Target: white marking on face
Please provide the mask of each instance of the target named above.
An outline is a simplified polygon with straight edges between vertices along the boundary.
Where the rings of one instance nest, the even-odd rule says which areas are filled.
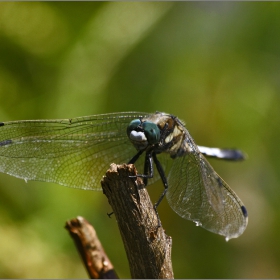
[[[147,141],[147,139],[144,133],[145,132],[138,132],[134,130],[132,130],[130,134],[130,139],[133,141],[140,142]]]

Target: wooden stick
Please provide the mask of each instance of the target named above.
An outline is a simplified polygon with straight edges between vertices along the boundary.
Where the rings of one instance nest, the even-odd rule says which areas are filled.
[[[171,259],[171,252],[172,238],[166,235],[162,227],[158,227],[158,219],[147,191],[141,179],[136,176],[137,172],[134,166],[125,164],[121,165],[112,164],[110,168],[107,172],[101,183],[104,193],[107,197],[112,208],[117,221],[128,259],[132,278],[145,278],[158,279],[173,278],[173,273]],[[134,176],[133,178],[128,176]]]
[[[92,225],[89,224],[87,220],[82,217],[78,217],[66,222],[65,228],[68,230],[76,245],[90,278],[93,279],[114,279],[119,278],[114,270],[113,266],[106,254],[102,246]]]

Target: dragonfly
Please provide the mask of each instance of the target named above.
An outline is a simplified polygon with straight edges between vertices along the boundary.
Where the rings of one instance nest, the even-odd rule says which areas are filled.
[[[225,236],[226,240],[240,236],[246,228],[248,221],[248,215],[245,206],[236,194],[228,185],[214,170],[205,157],[211,157],[229,160],[240,160],[244,158],[244,154],[240,150],[212,148],[197,145],[186,128],[184,122],[173,115],[161,112],[150,113],[138,112],[120,112],[87,116],[70,119],[36,120],[28,120],[4,122],[0,122],[0,172],[8,174],[25,180],[32,180],[57,183],[68,187],[90,190],[101,190],[100,181],[111,163],[134,163],[137,169],[143,171],[136,176],[142,177],[146,186],[159,179],[163,181],[164,191],[155,205],[155,210],[165,196],[172,209],[181,217],[194,222],[208,231]],[[154,172],[154,165],[158,172]]]

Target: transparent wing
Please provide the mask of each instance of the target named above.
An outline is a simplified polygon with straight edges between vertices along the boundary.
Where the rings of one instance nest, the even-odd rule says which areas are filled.
[[[100,181],[111,163],[114,162],[119,164],[128,162],[137,152],[129,140],[126,134],[126,129],[131,120],[148,115],[147,113],[131,112],[126,112],[82,117],[74,119],[21,121],[0,123],[0,172],[6,173],[27,180],[34,180],[52,182],[71,187],[95,190],[100,190]],[[137,168],[143,169],[144,155],[137,162]]]
[[[225,236],[227,240],[232,238],[236,238],[243,233],[247,225],[247,214],[246,209],[241,201],[235,193],[222,179],[213,169],[209,163],[202,154],[197,151],[175,159],[169,174],[168,179],[169,187],[167,193],[167,199],[172,209],[182,217],[186,219],[194,221],[198,225],[212,232]]]

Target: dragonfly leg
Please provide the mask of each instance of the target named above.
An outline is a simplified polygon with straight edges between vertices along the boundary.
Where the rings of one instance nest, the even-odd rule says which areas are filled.
[[[147,185],[148,181],[149,178],[153,178],[153,172],[152,157],[150,153],[146,153],[144,167],[144,174],[138,174],[135,176],[128,176],[131,178],[139,177],[143,178],[143,183],[144,181],[145,187]],[[139,152],[132,158],[137,160],[142,153],[142,150],[141,153]],[[132,161],[128,162],[131,163],[131,162]]]
[[[113,212],[109,213],[107,213],[107,214],[110,219],[112,214],[113,216],[114,212]]]
[[[166,194],[166,193],[168,189],[168,185],[166,177],[163,169],[161,165],[156,156],[156,154],[153,154],[153,159],[156,165],[158,171],[163,183],[165,189],[164,190],[160,196],[158,200],[154,205],[154,208],[156,212],[158,219],[158,225],[160,228],[161,224],[160,219],[159,220],[159,215],[157,209],[157,208]]]
[[[134,164],[138,159],[143,152],[143,150],[141,150],[127,163],[130,164]]]
[[[153,178],[153,169],[152,158],[150,153],[146,153],[145,159],[144,170],[144,175],[141,175],[139,176],[143,178],[143,183],[144,181],[145,186],[147,186],[148,180],[148,178]]]
[[[156,213],[158,221],[158,227],[162,227],[161,223],[157,209],[157,208],[164,197],[167,191],[168,187],[168,185],[166,177],[162,167],[156,156],[156,154],[147,152],[145,156],[144,170],[144,174],[137,174],[137,176],[128,176],[131,178],[139,177],[143,178],[143,181],[146,186],[149,178],[153,178],[154,173],[153,166],[153,159],[155,163],[165,188],[157,202],[154,205],[154,209]],[[132,159],[129,163],[134,163],[139,157],[142,153],[142,151],[139,151]]]

